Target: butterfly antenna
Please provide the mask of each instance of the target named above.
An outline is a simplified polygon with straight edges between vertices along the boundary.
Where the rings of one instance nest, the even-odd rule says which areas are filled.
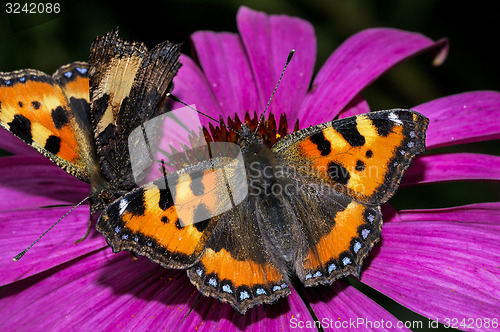
[[[278,87],[279,86],[284,75],[286,69],[292,59],[293,55],[294,55],[295,51],[293,48],[289,53],[286,62],[279,79],[272,93],[264,110],[259,119],[259,121],[254,132],[257,133],[261,123],[263,120],[265,115],[276,92]]]
[[[216,122],[220,125],[225,127],[227,129],[237,134],[237,135],[241,135],[240,134],[239,132],[214,118],[194,108],[186,103],[182,101],[178,98],[172,94],[169,94],[168,97],[175,101],[180,103],[186,106],[200,114]]]
[[[88,196],[74,206],[60,218],[34,241],[31,245],[21,252],[14,257],[13,260],[16,261],[20,260],[36,243],[52,229],[64,218],[70,213],[87,200],[88,200],[90,196]]]

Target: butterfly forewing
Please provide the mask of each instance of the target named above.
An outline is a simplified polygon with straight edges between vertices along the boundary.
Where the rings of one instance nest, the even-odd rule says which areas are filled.
[[[277,143],[273,148],[278,157],[293,168],[294,175],[298,178],[306,178],[315,183],[332,186],[336,191],[341,192],[365,204],[379,205],[387,201],[394,193],[398,186],[404,171],[416,155],[425,151],[425,132],[427,128],[428,120],[419,113],[407,110],[394,109],[386,111],[374,112],[330,122],[298,131],[287,136]]]
[[[90,148],[88,130],[86,130],[88,107],[88,82],[87,63],[76,62],[62,67],[52,76],[36,70],[28,69],[5,73],[0,73],[0,125],[37,150],[71,174],[84,181],[90,182],[89,160],[94,160]]]

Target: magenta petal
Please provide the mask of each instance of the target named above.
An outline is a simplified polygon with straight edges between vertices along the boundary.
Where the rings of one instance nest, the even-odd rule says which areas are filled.
[[[305,319],[312,320],[305,306],[296,293],[289,296],[289,300],[283,300],[272,306],[261,306],[251,310],[243,317],[228,305],[211,298],[202,297],[193,285],[191,285],[184,271],[164,269],[144,258],[135,259],[128,253],[112,254],[110,250],[103,250],[73,261],[58,269],[53,269],[45,274],[3,287],[4,298],[0,300],[0,328],[4,330],[15,327],[25,330],[72,329],[84,326],[88,330],[161,330],[167,327],[172,330],[218,330],[254,328],[265,328],[271,330],[288,329],[288,323],[293,316],[300,316]]]
[[[382,233],[382,245],[375,250],[375,255],[362,275],[362,281],[408,308],[432,319],[444,322],[444,318],[470,319],[496,317],[500,311],[500,272],[498,268],[500,225],[444,221],[407,221],[385,224]],[[429,216],[429,220],[439,220],[439,215]],[[465,211],[469,207],[462,207]]]
[[[106,246],[105,240],[94,229],[85,240],[75,245],[75,241],[83,237],[87,230],[89,219],[89,206],[80,206],[68,215],[36,244],[31,248],[21,260],[14,262],[13,258],[27,247],[69,210],[70,207],[41,209],[32,209],[20,211],[0,213],[0,259],[2,263],[0,266],[1,286],[30,276],[46,270],[92,251]]]
[[[463,222],[480,223],[498,225],[500,218],[500,202],[495,202],[493,203],[481,203],[464,206],[438,209],[418,210],[407,210],[397,211],[402,220],[417,221],[450,221]]]
[[[405,172],[401,186],[409,186],[426,183],[432,183],[448,181],[457,181],[461,180],[465,181],[476,180],[493,180],[500,181],[500,157],[482,154],[466,153],[452,153],[448,154],[427,155],[416,158],[412,163],[411,167]]]
[[[441,98],[415,107],[413,109],[427,116],[430,120],[426,142],[428,148],[433,148],[463,143],[495,139],[500,138],[500,118],[499,114],[500,104],[500,93],[491,91],[480,91],[476,92],[469,92]]]
[[[353,98],[339,114],[339,118],[344,118],[370,112],[370,108],[368,104],[365,99],[360,95],[362,94],[359,94]]]
[[[0,158],[0,195],[3,199],[0,202],[0,211],[10,211],[19,209],[64,204],[76,204],[89,194],[89,186],[73,177],[55,165],[43,156],[37,156],[12,156]]]
[[[382,74],[398,63],[425,51],[433,49],[441,50],[441,57],[447,49],[447,44],[445,40],[435,42],[420,34],[392,29],[378,28],[363,31],[353,36],[346,41],[332,54],[313,81],[312,89],[307,95],[301,107],[301,116],[299,120],[303,128],[311,125],[315,125],[332,119],[362,90]]]
[[[25,330],[58,330],[73,329],[84,326],[90,330],[103,330],[120,326],[135,325],[141,322],[145,325],[155,322],[155,316],[162,317],[160,310],[165,308],[151,292],[155,288],[158,294],[158,289],[163,284],[157,281],[165,275],[157,266],[142,259],[134,261],[129,253],[115,255],[108,249],[92,253],[40,274],[4,287],[3,297],[0,301],[0,328],[4,330],[14,328]],[[145,307],[153,308],[145,319],[141,310]],[[142,296],[149,297],[156,301],[146,302]],[[142,317],[134,319],[135,315],[140,313]]]
[[[213,92],[218,99],[224,120],[229,116],[233,117],[236,112],[243,120],[245,111],[249,111],[250,114],[259,109],[258,96],[254,78],[243,46],[239,36],[231,33],[217,33],[201,31],[194,33],[191,37],[197,52],[197,56]]]
[[[102,279],[109,278],[115,278],[117,283],[122,279],[127,280],[129,276],[116,276],[120,269],[112,270],[114,266],[110,264],[109,269],[103,269],[108,257],[112,255],[110,250],[103,251],[87,255],[40,274],[3,287],[3,296],[0,300],[0,329],[5,330],[13,329],[24,330],[63,330],[67,328],[76,328],[80,324],[89,328],[96,327],[94,319],[100,318],[105,327],[107,322],[99,313],[104,313],[108,308],[107,306],[117,298],[111,285]],[[145,269],[140,269],[146,277],[149,271]],[[114,314],[119,316],[123,309]]]
[[[316,40],[313,27],[309,22],[293,17],[282,15],[267,15],[261,12],[257,12],[245,7],[241,7],[237,15],[238,28],[247,52],[256,82],[259,98],[259,107],[256,112],[260,114],[264,109],[278,81],[290,51],[295,48],[295,53],[278,88],[268,111],[278,117],[283,113],[287,115],[289,126],[294,124],[303,98],[308,90],[313,71],[316,54]]]
[[[0,127],[0,149],[3,149],[11,153],[21,155],[40,155],[36,150],[25,143],[2,127]]]
[[[391,330],[397,326],[399,320],[383,308],[355,288],[351,286],[344,280],[339,280],[329,287],[306,288],[304,292],[309,301],[312,309],[325,330],[332,329],[347,331],[362,331],[373,330],[382,331]],[[381,321],[385,322],[383,326],[380,326]],[[374,322],[380,325],[373,327]],[[400,330],[406,330],[403,325]]]
[[[188,57],[182,54],[181,53],[180,61],[182,65],[174,79],[174,89],[173,94],[182,101],[190,105],[194,105],[198,110],[217,119],[219,118],[219,114],[223,114],[222,110],[216,97],[211,89],[210,85],[201,69]],[[206,124],[210,122],[206,117],[200,116],[201,123]],[[184,107],[184,105],[177,103],[173,103],[173,109]]]

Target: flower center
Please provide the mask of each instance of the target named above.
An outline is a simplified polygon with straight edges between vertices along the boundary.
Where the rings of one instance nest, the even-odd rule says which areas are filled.
[[[214,142],[228,142],[237,143],[239,138],[236,132],[230,130],[225,127],[226,126],[236,131],[241,130],[242,122],[236,113],[233,117],[228,117],[226,122],[221,116],[219,120],[221,125],[214,126],[211,122],[208,127],[209,128],[203,127],[203,132],[207,143]],[[278,123],[276,120],[274,114],[270,113],[266,118],[266,115],[260,124],[257,132],[259,133],[262,138],[265,145],[269,147],[273,146],[276,142],[289,133],[287,119],[285,114],[281,114]],[[257,115],[255,110],[252,116],[247,110],[244,117],[244,121],[251,131],[255,131],[259,122],[260,116]],[[300,128],[298,120],[297,119],[293,131],[296,131]]]

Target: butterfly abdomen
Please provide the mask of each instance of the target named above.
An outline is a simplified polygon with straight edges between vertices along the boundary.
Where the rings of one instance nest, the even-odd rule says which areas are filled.
[[[291,181],[285,176],[286,172],[283,171],[283,165],[279,163],[274,154],[270,149],[263,145],[254,144],[248,150],[244,152],[244,156],[247,171],[248,191],[248,198],[253,204],[249,204],[256,207],[255,215],[257,219],[257,223],[264,242],[267,242],[266,248],[273,248],[272,255],[280,261],[292,262],[297,256],[297,248],[296,244],[300,241],[297,237],[301,232],[293,226],[298,225],[294,220],[296,216],[290,204],[293,193],[293,187]]]

